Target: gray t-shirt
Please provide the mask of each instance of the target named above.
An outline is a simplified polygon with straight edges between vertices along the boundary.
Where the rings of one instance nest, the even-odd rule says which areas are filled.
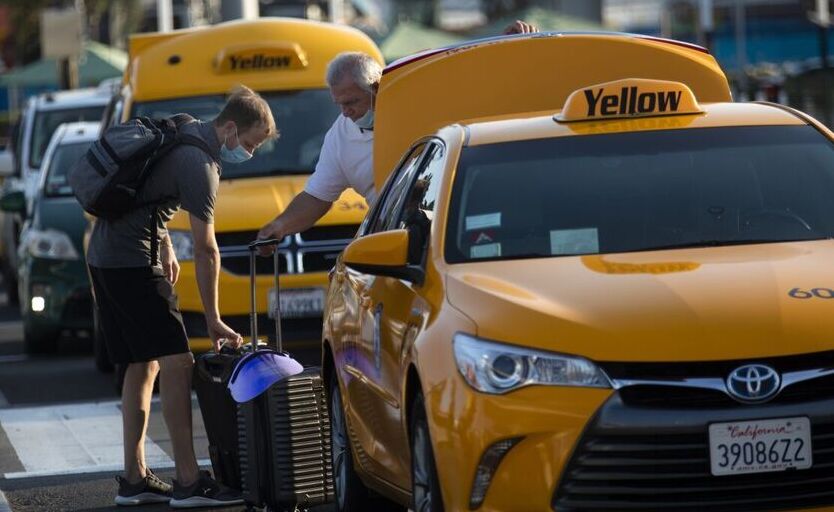
[[[213,153],[214,160],[201,149],[192,145],[182,144],[174,148],[158,162],[140,191],[138,202],[147,205],[134,210],[115,220],[96,219],[87,252],[87,261],[91,266],[103,268],[151,267],[152,216],[155,206],[158,210],[157,234],[161,238],[167,234],[166,225],[180,207],[205,222],[213,224],[214,208],[220,175],[219,154],[221,144],[211,123],[197,121],[184,125],[180,129],[185,133],[195,135],[204,140]]]

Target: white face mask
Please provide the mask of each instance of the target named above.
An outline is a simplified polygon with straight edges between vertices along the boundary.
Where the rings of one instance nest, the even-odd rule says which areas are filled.
[[[361,117],[354,122],[360,129],[365,130],[373,130],[375,117],[375,112],[373,108],[369,108],[367,112]]]
[[[244,162],[252,158],[253,154],[248,152],[240,143],[239,137],[237,132],[237,128],[235,126],[235,136],[238,140],[238,145],[233,149],[229,149],[226,145],[226,140],[224,137],[224,142],[221,148],[220,155],[221,159],[226,162],[235,164]]]

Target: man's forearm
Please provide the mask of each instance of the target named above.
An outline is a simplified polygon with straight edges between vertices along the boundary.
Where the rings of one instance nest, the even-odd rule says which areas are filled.
[[[310,228],[323,216],[327,213],[332,203],[320,200],[312,196],[305,192],[301,192],[293,200],[287,208],[284,213],[277,217],[275,222],[279,224],[283,233],[288,234],[292,234],[302,232]]]
[[[219,251],[215,248],[207,248],[200,251],[195,252],[195,261],[196,277],[206,317],[209,321],[219,319],[218,294],[218,285],[220,261]]]

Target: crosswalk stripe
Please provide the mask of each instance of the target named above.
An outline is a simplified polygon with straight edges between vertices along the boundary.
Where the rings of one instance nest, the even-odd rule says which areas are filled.
[[[107,471],[114,467],[121,469],[123,462],[121,413],[116,402],[1,409],[0,421],[25,470],[22,474],[12,473],[11,477],[84,472]],[[145,447],[147,464],[151,467],[161,467],[173,464],[170,457],[152,440],[147,437]]]
[[[2,490],[0,490],[0,512],[12,512],[9,504]]]

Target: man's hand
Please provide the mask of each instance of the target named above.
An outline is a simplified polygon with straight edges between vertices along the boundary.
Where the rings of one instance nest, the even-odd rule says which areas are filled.
[[[170,242],[166,243],[163,242],[160,249],[160,260],[164,274],[171,284],[176,284],[180,271],[180,266],[172,246]]]
[[[286,235],[280,221],[280,217],[266,225],[258,232],[257,239],[262,240],[275,239],[279,240],[283,239]],[[272,255],[275,249],[275,246],[262,246],[257,249],[258,254],[261,256],[267,256]]]
[[[517,20],[510,25],[506,27],[503,33],[504,35],[525,34],[534,33],[538,32],[538,28],[535,26],[521,20]]]
[[[208,327],[209,335],[212,340],[214,346],[214,350],[216,353],[220,353],[221,345],[224,343],[234,349],[236,349],[240,347],[243,341],[242,336],[229,327],[220,319],[208,320]]]

